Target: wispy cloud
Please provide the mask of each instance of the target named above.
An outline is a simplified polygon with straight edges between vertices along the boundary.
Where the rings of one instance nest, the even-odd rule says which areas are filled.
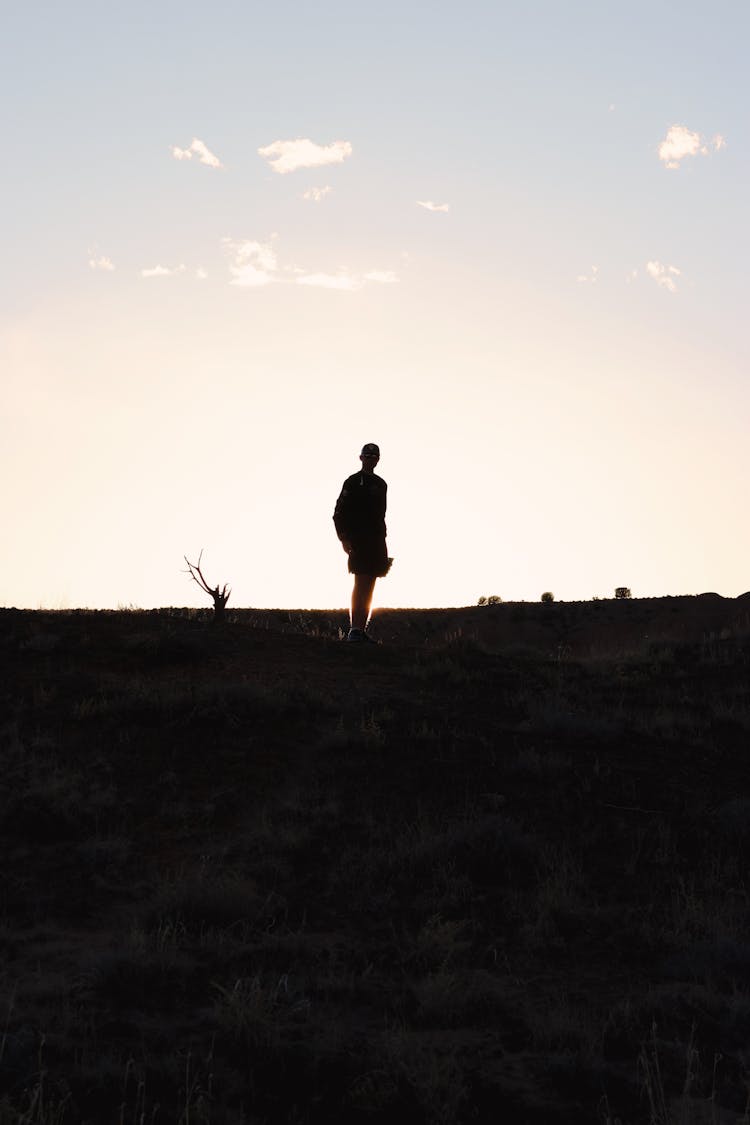
[[[147,268],[141,270],[141,277],[148,278],[174,276],[185,273],[187,267],[183,264],[172,268],[164,267],[160,265],[156,265],[155,267]]]
[[[194,155],[198,157],[199,162],[213,168],[222,168],[223,165],[216,155],[209,150],[203,141],[194,137],[190,145],[187,149],[182,149],[177,146],[172,146],[171,151],[174,158],[180,161],[192,159]]]
[[[395,271],[380,269],[355,272],[344,266],[334,271],[306,269],[292,263],[279,261],[275,243],[278,236],[274,231],[265,241],[255,240],[237,240],[227,237],[222,240],[223,248],[229,259],[229,269],[232,285],[249,288],[266,286],[274,282],[277,286],[298,285],[350,292],[357,291],[370,284],[389,285],[399,281]]]
[[[353,153],[352,144],[347,141],[335,141],[328,145],[319,145],[306,138],[299,138],[292,140],[276,140],[267,146],[258,148],[258,154],[266,160],[274,171],[283,175],[302,168],[312,168],[341,163]]]
[[[89,267],[94,270],[109,272],[114,271],[116,267],[108,257],[104,256],[95,257],[91,256],[88,261]]]
[[[710,143],[699,133],[692,131],[683,125],[676,124],[669,127],[665,137],[658,146],[658,156],[667,169],[678,169],[685,158],[699,155],[708,155],[711,146],[717,152],[726,147],[726,139],[720,134],[716,134]]]
[[[646,273],[661,287],[666,289],[671,292],[675,292],[677,288],[675,278],[681,276],[681,270],[673,265],[665,265],[658,261],[654,260],[646,263]]]
[[[225,238],[223,242],[230,259],[229,269],[231,277],[231,284],[241,287],[259,287],[267,285],[275,280],[278,269],[277,256],[271,241],[265,242],[246,240],[238,242]]]
[[[442,212],[446,213],[449,212],[450,207],[448,203],[438,204],[430,200],[416,200],[417,204],[427,210],[433,212]]]
[[[296,284],[336,290],[354,291],[362,288],[364,283],[363,279],[350,274],[344,271],[340,271],[335,274],[320,273],[308,274],[303,274],[296,277]]]
[[[382,284],[390,284],[397,283],[399,279],[394,271],[374,270],[364,274],[364,281],[374,282]]]
[[[588,283],[595,284],[598,279],[599,267],[595,265],[591,265],[589,274],[582,274],[577,276],[577,281],[580,283]]]
[[[317,203],[319,202],[332,191],[332,187],[329,185],[322,187],[311,187],[302,194],[303,199]]]
[[[361,290],[367,283],[384,284],[393,284],[398,282],[398,277],[393,271],[373,270],[360,274],[355,274],[343,269],[333,274],[322,272],[306,274],[301,272],[295,279],[296,284],[311,286],[335,290],[352,291]]]

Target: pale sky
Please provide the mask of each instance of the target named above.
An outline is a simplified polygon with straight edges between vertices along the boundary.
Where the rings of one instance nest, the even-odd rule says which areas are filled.
[[[376,590],[376,605],[419,606],[471,605],[484,593],[508,600],[585,599],[628,585],[636,597],[716,591],[732,597],[750,588],[747,504],[749,391],[747,320],[750,8],[744,0],[490,3],[296,2],[32,0],[2,4],[3,263],[0,311],[3,512],[0,605],[38,608],[210,605],[183,570],[202,548],[206,578],[233,586],[231,606],[328,608],[347,605],[351,584],[330,516],[344,478],[358,469],[361,444],[377,441],[389,490],[389,551],[397,561]]]

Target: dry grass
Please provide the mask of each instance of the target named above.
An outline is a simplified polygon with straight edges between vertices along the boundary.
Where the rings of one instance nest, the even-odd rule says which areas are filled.
[[[407,640],[357,654],[338,642],[340,617],[303,611],[235,611],[222,632],[209,629],[201,613],[0,614],[5,720],[0,732],[0,953],[0,1125],[106,1123],[386,1122],[401,1114],[417,1124],[512,1121],[670,1125],[747,1122],[750,975],[747,801],[743,798],[750,710],[747,622],[705,624],[724,605],[694,601],[702,616],[690,633],[680,605],[498,606],[461,611],[386,611],[377,625],[382,637]]]

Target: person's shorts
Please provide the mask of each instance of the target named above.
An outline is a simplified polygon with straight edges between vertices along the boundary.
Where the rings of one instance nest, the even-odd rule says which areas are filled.
[[[348,569],[350,573],[357,575],[366,575],[376,577],[381,577],[386,575],[390,569],[391,561],[388,557],[385,539],[367,540],[354,543],[348,557]]]

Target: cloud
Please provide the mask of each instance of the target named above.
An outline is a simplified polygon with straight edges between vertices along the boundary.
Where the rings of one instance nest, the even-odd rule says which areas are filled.
[[[598,278],[599,267],[595,265],[591,265],[589,274],[578,275],[576,280],[580,283],[589,283],[594,284],[597,282]]]
[[[449,203],[437,204],[430,200],[416,200],[418,205],[432,212],[443,212],[445,213],[449,212]]]
[[[685,125],[673,125],[668,128],[665,138],[659,143],[658,156],[667,169],[678,169],[684,158],[699,155],[708,155],[709,149],[705,139],[699,133],[691,131]],[[717,152],[726,147],[726,139],[720,134],[716,134],[711,143]]]
[[[320,287],[328,289],[354,291],[362,288],[364,281],[344,271],[340,271],[336,274],[319,273],[313,274],[304,274],[296,277],[296,283],[302,285]]]
[[[195,276],[197,280],[203,280],[207,279],[208,275],[205,269],[198,267],[195,272]]]
[[[204,142],[194,137],[188,149],[182,149],[177,146],[172,146],[171,151],[174,158],[180,161],[193,159],[193,155],[198,156],[199,162],[213,168],[222,168],[223,164],[207,147]]]
[[[321,188],[319,187],[311,187],[302,194],[303,199],[318,203],[333,190],[329,184]]]
[[[278,269],[277,256],[271,242],[262,243],[258,241],[247,240],[235,242],[227,238],[223,240],[227,252],[231,255],[229,268],[232,279],[230,283],[240,287],[261,287],[273,282]]]
[[[356,274],[344,267],[334,272],[306,270],[294,264],[280,263],[274,243],[277,236],[274,232],[266,241],[222,239],[224,249],[228,256],[231,284],[242,287],[261,287],[273,283],[280,285],[294,284],[350,292],[360,290],[367,284],[393,284],[399,280],[394,271],[376,269]]]
[[[98,270],[110,272],[115,270],[115,266],[109,258],[105,256],[101,256],[97,258],[91,256],[88,262],[90,268],[94,270]]]
[[[147,278],[173,276],[186,273],[186,266],[182,264],[173,268],[169,268],[158,265],[154,267],[141,270],[141,276]]]
[[[398,282],[398,277],[393,271],[376,270],[368,272],[364,276],[364,280],[384,284],[392,284]]]
[[[301,168],[312,168],[341,163],[353,153],[352,144],[347,141],[336,141],[328,145],[321,146],[306,138],[299,138],[294,140],[278,140],[265,147],[258,148],[258,154],[267,160],[271,168],[276,172],[283,175]]]
[[[336,274],[331,274],[322,272],[309,274],[300,273],[294,280],[298,284],[336,290],[351,291],[356,291],[364,287],[368,282],[379,284],[392,284],[398,282],[398,277],[393,271],[377,270],[369,271],[361,275],[351,273],[346,270],[339,270]]]
[[[659,286],[664,288],[671,292],[675,292],[676,288],[675,277],[681,276],[681,270],[672,265],[666,266],[657,260],[647,262],[646,267],[646,272]]]

